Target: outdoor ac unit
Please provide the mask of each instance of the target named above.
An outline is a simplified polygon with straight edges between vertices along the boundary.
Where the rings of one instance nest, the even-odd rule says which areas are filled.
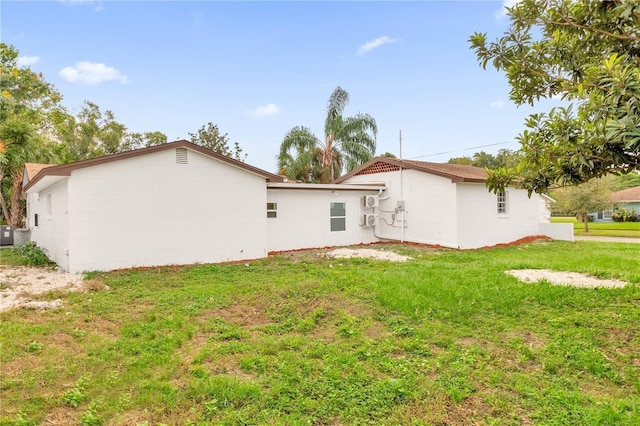
[[[363,219],[363,223],[361,224],[365,227],[374,227],[377,225],[378,219],[378,215],[376,214],[364,214]]]
[[[368,208],[374,208],[378,207],[379,199],[380,198],[376,195],[367,195],[362,197],[363,207]]]

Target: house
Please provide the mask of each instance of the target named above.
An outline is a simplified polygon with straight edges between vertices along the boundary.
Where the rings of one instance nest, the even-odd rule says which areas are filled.
[[[32,240],[45,249],[53,260],[65,270],[72,272],[174,264],[210,263],[266,257],[269,251],[370,242],[376,240],[354,223],[354,217],[338,216],[334,222],[344,220],[343,231],[332,231],[330,210],[340,208],[349,213],[356,210],[362,194],[376,194],[380,188],[343,185],[338,193],[332,185],[308,188],[304,185],[285,182],[284,178],[216,153],[186,141],[176,142],[42,169],[26,183],[24,189],[27,199],[28,224]]]
[[[534,194],[530,198],[526,190],[510,188],[496,194],[489,192],[485,184],[487,177],[485,169],[464,165],[435,163],[377,157],[337,179],[335,183],[383,183],[387,188],[384,195],[379,198],[377,206],[369,211],[377,217],[376,236],[381,239],[391,239],[463,249],[469,249],[511,242],[531,235],[545,235],[558,239],[573,240],[573,230],[562,224],[550,224],[547,203],[551,199]]]
[[[623,208],[630,211],[635,208],[636,213],[640,215],[640,186],[630,188],[609,194],[609,197],[615,207],[611,209],[606,210],[589,214],[593,221],[598,222],[612,222],[615,210]]]
[[[524,191],[510,189],[497,195],[486,191],[484,170],[472,167],[376,158],[331,184],[306,184],[294,182],[185,141],[170,143],[63,165],[43,168],[33,176],[29,176],[24,187],[31,238],[63,269],[72,272],[177,264],[212,263],[260,258],[274,251],[371,243],[386,240],[410,241],[459,248],[471,248],[510,242],[526,236],[545,234],[540,223],[540,199],[529,199]]]

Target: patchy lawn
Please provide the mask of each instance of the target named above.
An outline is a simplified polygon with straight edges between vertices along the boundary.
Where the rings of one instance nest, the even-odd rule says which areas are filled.
[[[92,291],[81,293],[50,291],[38,300],[62,300],[63,308],[44,311],[18,309],[2,312],[0,366],[0,424],[156,425],[161,424],[529,424],[640,425],[640,291],[639,244],[537,242],[519,246],[463,251],[396,245],[371,246],[413,258],[403,264],[364,258],[327,258],[323,250],[279,254],[271,258],[242,264],[158,268],[88,275]],[[579,288],[521,281],[504,273],[512,269],[549,269],[629,282],[623,288]],[[13,262],[12,257],[3,255],[2,262]]]

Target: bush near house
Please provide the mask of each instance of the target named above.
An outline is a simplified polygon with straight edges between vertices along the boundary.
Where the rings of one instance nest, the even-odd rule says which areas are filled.
[[[639,215],[633,207],[631,210],[624,208],[619,208],[614,211],[612,218],[615,222],[636,222],[640,221],[640,213]]]

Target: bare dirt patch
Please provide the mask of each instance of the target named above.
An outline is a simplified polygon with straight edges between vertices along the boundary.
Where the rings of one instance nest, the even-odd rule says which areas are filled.
[[[412,258],[398,254],[393,252],[370,249],[360,249],[338,248],[327,253],[326,256],[330,258],[363,258],[396,262],[405,262],[412,259]]]
[[[62,300],[46,301],[36,301],[33,297],[53,291],[86,291],[82,275],[76,275],[47,268],[23,267],[10,267],[0,265],[0,312],[18,307],[34,309],[50,309],[62,307]]]
[[[569,286],[584,288],[618,288],[626,286],[627,282],[620,280],[616,280],[602,279],[585,274],[573,272],[563,272],[540,269],[524,269],[520,270],[508,270],[504,272],[513,276],[526,283],[531,283],[545,280],[554,285]]]

